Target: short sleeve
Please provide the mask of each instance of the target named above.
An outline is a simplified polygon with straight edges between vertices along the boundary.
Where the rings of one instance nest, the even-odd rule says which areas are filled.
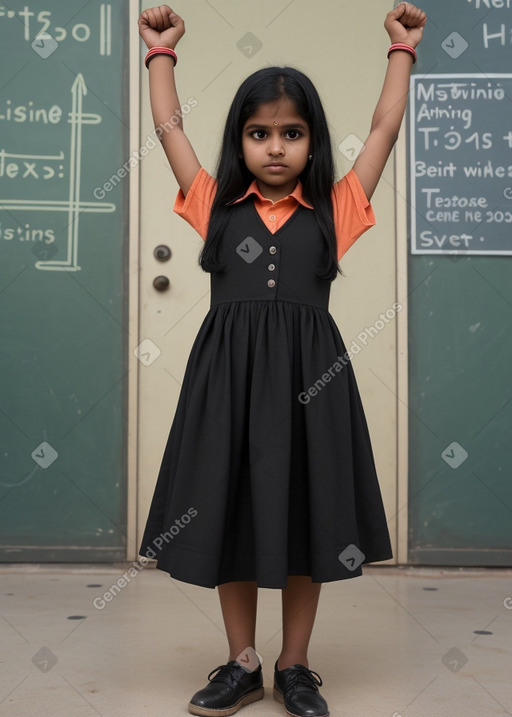
[[[333,204],[333,213],[338,251],[338,261],[364,232],[376,224],[376,220],[371,203],[366,196],[357,174],[352,169],[333,186],[332,196]]]
[[[217,189],[217,180],[210,175],[202,166],[196,175],[186,197],[180,187],[174,206],[173,211],[186,220],[201,236],[205,240],[207,235],[209,219],[214,199]]]

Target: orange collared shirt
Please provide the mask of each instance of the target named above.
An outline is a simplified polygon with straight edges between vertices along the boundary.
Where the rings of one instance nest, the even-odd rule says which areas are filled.
[[[376,224],[373,209],[365,194],[361,184],[355,172],[352,168],[345,176],[333,185],[332,194],[333,212],[338,251],[338,261],[364,232]],[[217,187],[217,181],[201,166],[186,196],[180,188],[175,202],[174,212],[183,217],[200,235],[205,241],[207,234],[209,218]],[[303,199],[301,183],[298,179],[295,189],[287,196],[275,202],[262,196],[258,188],[257,181],[253,180],[243,197],[236,200],[233,204],[246,200],[249,196],[254,195],[254,204],[262,221],[273,234],[287,221],[300,203],[308,209],[314,208]]]

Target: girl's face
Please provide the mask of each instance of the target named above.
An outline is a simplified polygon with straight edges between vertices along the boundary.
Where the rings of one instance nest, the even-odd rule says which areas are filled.
[[[293,104],[287,97],[277,101],[264,104],[246,121],[242,133],[242,148],[243,158],[247,167],[257,180],[260,191],[264,197],[276,201],[290,194],[296,186],[297,178],[309,162],[310,133],[308,124],[297,114]]]

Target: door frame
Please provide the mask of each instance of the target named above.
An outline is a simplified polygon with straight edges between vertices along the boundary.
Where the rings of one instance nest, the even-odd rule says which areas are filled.
[[[396,508],[397,518],[397,563],[403,565],[409,563],[408,556],[409,444],[409,402],[408,379],[409,373],[408,350],[408,248],[407,225],[408,212],[407,187],[407,109],[400,134],[395,147],[395,178],[396,262],[396,291],[397,299],[403,307],[397,314],[397,500]]]
[[[139,407],[139,377],[140,363],[134,352],[139,343],[139,292],[140,244],[139,240],[140,208],[140,178],[139,163],[136,164],[129,173],[129,217],[128,236],[129,248],[127,284],[128,290],[128,344],[127,348],[128,382],[127,388],[128,394],[126,403],[128,414],[126,443],[127,457],[127,534],[126,559],[132,561],[137,559],[138,552],[137,519],[138,458],[139,454],[138,437]],[[129,147],[130,157],[140,149],[140,36],[135,30],[140,12],[140,0],[129,0]]]
[[[408,463],[409,441],[408,376],[408,275],[407,270],[408,250],[407,227],[408,208],[407,199],[407,114],[394,150],[395,215],[396,298],[404,308],[396,314],[397,420],[397,453],[396,500],[395,504],[397,552],[393,562],[400,564],[408,564]],[[141,341],[139,316],[140,296],[140,198],[140,169],[138,163],[129,173],[129,217],[128,304],[129,308],[128,383],[127,408],[128,412],[127,459],[127,538],[126,559],[132,561],[137,559],[139,538],[138,531],[139,430],[139,379],[140,363],[134,352]],[[129,107],[129,141],[130,157],[141,147],[141,123],[140,119],[142,59],[139,32],[131,31],[129,41],[129,80],[130,84]],[[136,29],[140,8],[140,0],[129,0],[129,28]]]

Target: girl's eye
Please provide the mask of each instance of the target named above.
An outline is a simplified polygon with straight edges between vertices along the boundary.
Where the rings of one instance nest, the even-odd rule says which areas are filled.
[[[301,131],[297,129],[290,129],[286,131],[286,137],[291,140],[299,139],[302,135]],[[261,129],[251,132],[251,136],[255,139],[262,140],[266,138],[267,134],[266,130]]]

